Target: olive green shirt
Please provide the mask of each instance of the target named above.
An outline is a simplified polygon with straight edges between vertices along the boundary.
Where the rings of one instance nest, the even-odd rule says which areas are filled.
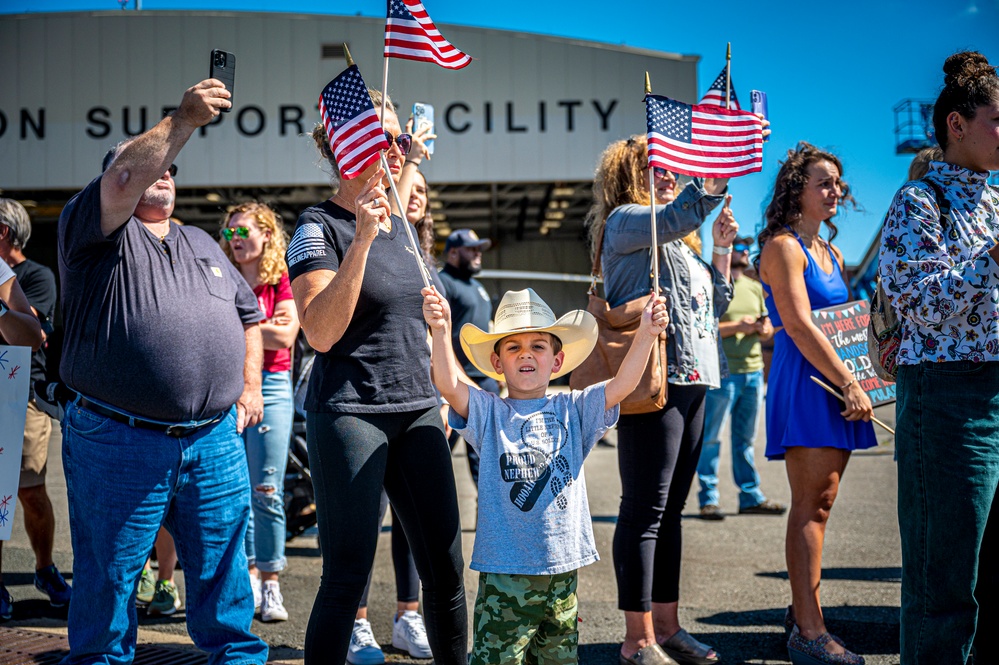
[[[722,343],[731,374],[744,374],[762,370],[764,366],[759,334],[736,333],[732,336],[723,338]],[[764,292],[760,283],[746,276],[742,276],[735,280],[733,298],[726,311],[720,318],[720,322],[737,321],[746,316],[757,318],[768,314],[764,301]]]

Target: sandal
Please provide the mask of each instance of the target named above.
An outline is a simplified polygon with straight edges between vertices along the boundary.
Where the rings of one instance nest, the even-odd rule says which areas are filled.
[[[795,618],[792,605],[789,605],[786,611],[784,621],[785,636],[790,637],[792,631],[796,624]],[[830,638],[839,645],[845,648],[845,644],[842,639],[835,635],[829,633]]]
[[[619,653],[619,661],[620,665],[679,665],[676,661],[664,652],[657,643],[652,645],[642,648],[630,657],[626,657]]]
[[[693,637],[685,630],[681,628],[679,631],[660,645],[666,653],[682,665],[712,665],[720,661],[720,657],[713,648],[699,641]]]
[[[795,625],[787,644],[788,652],[792,665],[865,665],[865,658],[848,650],[840,654],[829,653],[825,647],[834,638],[827,632],[823,633],[817,638],[813,640],[808,640],[803,637]]]

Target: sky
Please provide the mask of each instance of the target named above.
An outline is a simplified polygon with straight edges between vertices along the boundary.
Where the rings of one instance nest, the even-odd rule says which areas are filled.
[[[999,0],[842,0],[835,2],[716,0],[710,3],[616,0],[611,2],[551,0],[424,0],[424,5],[446,38],[448,24],[545,34],[699,56],[698,81],[700,96],[724,66],[726,42],[732,43],[732,78],[741,102],[748,107],[751,88],[767,92],[773,135],[765,148],[763,171],[731,181],[732,209],[743,231],[756,235],[781,160],[798,141],[807,141],[837,154],[844,164],[844,176],[862,209],[841,211],[834,220],[840,229],[835,243],[842,248],[848,263],[858,261],[873,238],[897,188],[903,183],[911,156],[896,156],[893,107],[903,99],[935,100],[943,81],[942,64],[948,55],[963,50],[980,50],[993,64],[999,64]],[[278,11],[384,17],[385,0],[140,0],[142,10]],[[0,13],[14,13],[119,9],[119,0],[0,0]]]

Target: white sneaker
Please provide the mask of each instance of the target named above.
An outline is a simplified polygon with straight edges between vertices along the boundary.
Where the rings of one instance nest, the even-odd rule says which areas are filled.
[[[375,639],[369,621],[365,619],[355,619],[346,660],[352,665],[382,665],[386,661],[380,646]]]
[[[249,574],[254,603],[254,610],[255,612],[260,610],[262,602],[262,583],[260,577],[255,575]]]
[[[265,622],[284,621],[288,620],[288,613],[283,604],[283,597],[281,593],[278,581],[274,580],[267,580],[263,585],[261,611],[261,621]]]
[[[423,617],[417,611],[407,611],[401,616],[394,619],[393,625],[392,646],[409,653],[411,657],[420,659],[431,658],[432,654],[428,641]]]

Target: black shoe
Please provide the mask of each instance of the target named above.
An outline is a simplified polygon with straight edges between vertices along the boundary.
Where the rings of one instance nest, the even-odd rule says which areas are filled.
[[[767,499],[757,505],[741,508],[740,507],[739,514],[774,515],[783,515],[786,511],[786,506],[777,502]]]

